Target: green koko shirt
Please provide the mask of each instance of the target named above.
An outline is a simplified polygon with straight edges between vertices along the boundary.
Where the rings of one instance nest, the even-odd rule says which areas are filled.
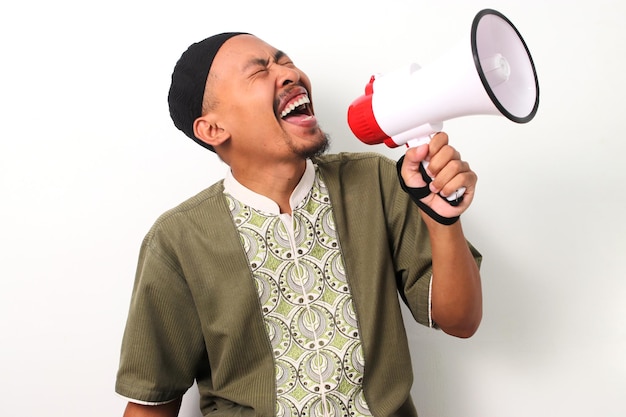
[[[116,389],[119,394],[138,401],[152,403],[165,402],[181,396],[196,380],[201,396],[201,409],[205,416],[274,416],[277,410],[277,383],[275,358],[251,264],[232,216],[224,186],[221,181],[159,217],[142,244],[126,330],[124,336]],[[398,293],[419,323],[430,326],[429,291],[431,275],[431,255],[427,232],[416,207],[399,187],[395,163],[381,156],[367,153],[322,156],[314,161],[328,193],[352,303],[358,326],[364,366],[362,383],[364,397],[373,416],[416,416],[410,396],[412,376],[408,345],[401,315]],[[472,248],[478,263],[481,256]]]

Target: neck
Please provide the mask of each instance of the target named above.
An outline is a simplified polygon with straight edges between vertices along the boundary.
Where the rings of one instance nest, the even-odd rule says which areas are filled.
[[[230,166],[232,174],[237,181],[247,188],[272,200],[279,206],[281,213],[291,213],[290,198],[295,188],[301,180],[306,168],[306,160],[301,160],[296,163],[283,164],[277,163],[271,166],[260,169],[249,165],[239,166]]]

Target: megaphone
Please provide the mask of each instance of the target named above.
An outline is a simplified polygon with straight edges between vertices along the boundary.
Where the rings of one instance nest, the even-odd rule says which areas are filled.
[[[372,76],[365,88],[365,94],[353,101],[348,110],[348,123],[355,136],[363,142],[370,145],[383,143],[392,148],[403,145],[416,146],[429,142],[432,135],[442,129],[444,120],[471,115],[502,115],[517,123],[526,123],[533,119],[537,111],[539,102],[539,86],[534,63],[527,46],[519,32],[507,17],[494,9],[483,9],[475,16],[471,28],[470,45],[463,41],[432,65],[422,68],[414,62],[387,74]],[[458,190],[456,195],[448,199],[458,199],[464,190]]]

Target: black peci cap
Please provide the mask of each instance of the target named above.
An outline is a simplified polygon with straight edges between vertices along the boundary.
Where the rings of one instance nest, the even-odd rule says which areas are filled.
[[[168,99],[170,115],[176,127],[200,145],[215,152],[212,146],[199,139],[194,135],[193,126],[195,120],[202,115],[202,106],[206,83],[211,66],[216,55],[223,44],[232,37],[247,33],[241,32],[228,32],[215,35],[191,45],[181,56],[174,68]]]

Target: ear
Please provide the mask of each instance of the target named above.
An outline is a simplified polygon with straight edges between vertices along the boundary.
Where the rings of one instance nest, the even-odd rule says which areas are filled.
[[[207,114],[196,119],[193,125],[194,133],[197,138],[214,147],[218,146],[230,138],[230,133],[220,127],[211,114]]]

